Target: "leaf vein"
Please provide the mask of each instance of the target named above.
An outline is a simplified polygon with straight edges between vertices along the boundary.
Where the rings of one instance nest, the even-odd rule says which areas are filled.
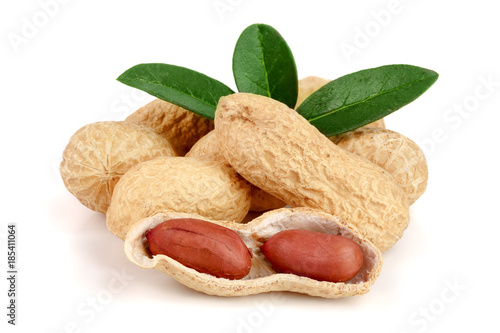
[[[311,122],[316,120],[327,116],[340,111],[346,108],[354,106],[360,104],[364,103],[369,100],[378,97],[392,92],[403,88],[408,86],[428,80],[431,77],[426,77],[426,78],[419,80],[412,81],[408,83],[386,91],[385,92],[370,96],[364,99],[351,104],[346,105],[342,105],[342,106],[338,108],[322,114],[312,118],[309,118],[308,121]]]

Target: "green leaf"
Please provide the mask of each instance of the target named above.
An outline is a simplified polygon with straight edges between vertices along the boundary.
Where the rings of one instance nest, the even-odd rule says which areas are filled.
[[[288,45],[281,35],[275,29],[268,25],[262,24],[254,24],[245,29],[241,34],[236,44],[233,56],[233,72],[237,87],[240,92],[244,92],[267,96],[279,101],[287,105],[293,109],[297,100],[298,90],[298,78],[296,65],[291,51]]]
[[[384,117],[416,99],[428,89],[438,79],[438,74],[431,70],[409,65],[389,65],[376,68],[364,70],[343,76],[326,84],[310,96],[297,108],[297,112],[305,118],[327,136],[337,135],[365,125]]]
[[[129,69],[119,76],[117,80],[125,84],[142,90],[156,97],[182,107],[199,115],[210,119],[214,119],[215,111],[220,97],[226,96],[234,93],[231,89],[222,83],[201,73],[182,67],[172,65],[156,63],[140,64]]]

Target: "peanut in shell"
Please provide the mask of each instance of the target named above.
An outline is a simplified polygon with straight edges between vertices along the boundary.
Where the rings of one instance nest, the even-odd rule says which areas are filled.
[[[119,180],[129,169],[143,161],[162,156],[175,156],[175,153],[168,141],[149,128],[133,123],[105,121],[87,125],[79,129],[70,139],[63,153],[63,159],[60,166],[60,172],[66,188],[84,205],[90,209],[102,213],[106,213],[116,184]]]
[[[382,251],[389,249],[400,239],[409,222],[408,198],[399,185],[385,170],[363,158],[346,151],[334,144],[294,110],[290,109],[284,104],[267,97],[244,93],[239,93],[220,98],[215,117],[215,129],[221,150],[226,159],[236,171],[253,184],[283,201],[292,207],[308,207],[318,209],[337,216],[350,222]]]
[[[401,187],[407,195],[409,205],[413,204],[425,191],[428,178],[428,171],[426,159],[424,154],[420,147],[414,142],[405,136],[389,129],[378,128],[363,127],[337,136],[329,138],[340,147],[359,156],[363,157],[387,171]]]
[[[239,176],[233,168],[225,161],[216,161],[201,157],[161,157],[140,164],[128,171],[120,180],[116,186],[106,217],[107,228],[114,234],[123,239],[129,229],[136,221],[167,210],[188,213],[194,213],[210,219],[221,219],[241,222],[248,212],[250,205],[249,184]]]
[[[171,212],[160,213],[135,223],[128,233],[124,245],[124,251],[128,259],[140,267],[149,269],[154,268],[172,277],[179,282],[195,290],[211,295],[230,297],[256,294],[273,291],[288,291],[328,298],[338,298],[366,294],[379,275],[382,265],[382,256],[379,250],[369,241],[351,224],[339,218],[323,212],[307,208],[298,208],[290,209],[284,208],[267,212],[246,224],[222,221],[208,220],[195,214],[190,214]],[[252,254],[252,266],[249,274],[240,280],[231,280],[223,278],[218,278],[192,269],[167,256],[161,255],[151,256],[148,250],[145,235],[146,231],[165,221],[179,218],[187,218],[200,219],[234,230],[241,238]],[[330,282],[320,281],[307,277],[291,274],[277,273],[266,259],[260,248],[267,240],[280,231],[288,229],[300,229],[347,237],[357,243],[362,250],[364,259],[362,267],[353,278],[345,282]]]

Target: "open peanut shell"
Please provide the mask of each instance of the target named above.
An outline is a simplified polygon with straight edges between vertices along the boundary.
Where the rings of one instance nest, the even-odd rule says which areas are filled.
[[[142,268],[154,268],[172,277],[181,283],[191,288],[211,295],[226,296],[241,296],[262,293],[272,291],[288,291],[329,298],[339,298],[349,296],[365,294],[378,276],[382,265],[382,254],[370,241],[363,239],[361,233],[348,223],[332,215],[308,208],[297,208],[291,209],[283,208],[266,213],[246,224],[218,221],[211,221],[198,215],[172,212],[159,213],[140,221],[129,230],[125,239],[124,250],[127,258]],[[229,280],[198,272],[181,264],[165,255],[152,256],[148,248],[148,243],[145,236],[146,231],[167,220],[179,218],[193,218],[208,221],[231,229],[238,233],[253,255],[251,272],[241,280]],[[260,246],[273,235],[285,229],[303,229],[318,232],[341,235],[351,239],[361,246],[364,257],[364,262],[362,268],[351,280],[341,283],[324,282],[305,277],[289,274],[276,273],[273,269],[260,250]]]

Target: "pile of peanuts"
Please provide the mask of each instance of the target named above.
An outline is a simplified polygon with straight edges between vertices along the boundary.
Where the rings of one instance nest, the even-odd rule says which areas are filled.
[[[427,164],[422,150],[412,141],[399,133],[386,129],[383,119],[354,131],[327,138],[294,110],[273,99],[246,93],[237,93],[219,99],[214,122],[163,100],[155,100],[139,109],[123,121],[93,123],[78,129],[64,151],[60,171],[67,189],[87,208],[106,214],[107,229],[125,241],[124,250],[129,260],[144,268],[156,268],[192,288],[212,295],[237,296],[270,291],[285,290],[332,298],[344,297],[366,293],[380,273],[383,252],[393,246],[402,236],[409,223],[409,207],[425,190],[427,182]],[[317,77],[309,77],[300,81],[298,104],[328,81]]]

